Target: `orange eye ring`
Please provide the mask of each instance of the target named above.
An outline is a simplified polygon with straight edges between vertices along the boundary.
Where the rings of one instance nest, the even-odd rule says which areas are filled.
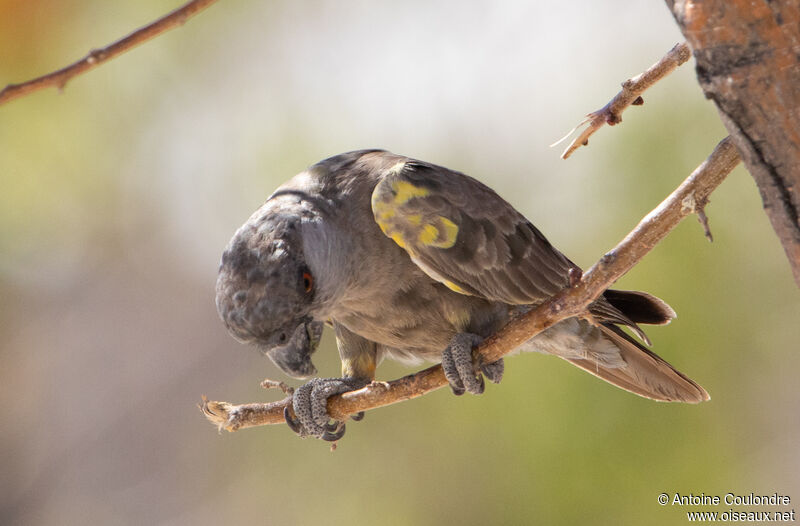
[[[304,287],[306,293],[310,293],[313,289],[313,278],[310,272],[306,271],[302,275]]]

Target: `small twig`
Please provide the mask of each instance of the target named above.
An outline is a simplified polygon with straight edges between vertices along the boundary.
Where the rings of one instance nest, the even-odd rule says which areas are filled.
[[[706,215],[703,207],[696,209],[696,213],[698,217],[698,220],[703,228],[705,237],[707,238],[709,242],[713,242],[713,236],[710,230],[708,219]]]
[[[633,231],[570,286],[526,314],[513,320],[502,329],[482,343],[477,350],[485,363],[494,362],[540,332],[564,319],[583,314],[587,306],[637,263],[686,216],[701,209],[686,205],[688,199],[695,203],[705,203],[710,194],[740,161],[739,154],[729,137],[721,141],[709,157],[671,194],[657,207],[640,221]],[[447,381],[439,364],[412,375],[389,382],[374,382],[362,389],[331,397],[326,408],[332,417],[341,420],[359,412],[415,398],[446,385]],[[260,425],[284,423],[283,410],[291,407],[291,396],[279,401],[270,403],[237,405],[221,402],[204,401],[201,408],[210,421],[229,431]]]
[[[569,145],[561,155],[562,159],[567,159],[578,147],[588,145],[588,138],[605,124],[614,125],[622,121],[621,113],[630,105],[640,105],[644,103],[641,95],[646,89],[684,63],[692,56],[688,44],[682,42],[674,47],[660,60],[641,74],[622,83],[622,90],[607,104],[602,108],[587,115],[585,119],[562,138],[551,146],[558,145],[584,124],[589,124]]]
[[[691,213],[697,213],[697,218],[703,228],[705,237],[711,242],[713,242],[713,237],[709,227],[708,218],[705,213],[705,208],[708,203],[708,197],[699,200],[693,193],[685,197],[682,203],[682,207],[689,211]]]
[[[294,392],[294,388],[290,387],[285,383],[281,381],[277,381],[269,379],[265,379],[260,383],[261,387],[265,389],[278,388],[286,394],[291,396]]]
[[[49,87],[56,87],[61,91],[72,78],[88,71],[112,59],[134,47],[151,39],[168,30],[183,24],[191,17],[218,0],[192,0],[183,6],[103,48],[91,50],[86,56],[70,65],[58,70],[22,83],[7,85],[0,93],[0,105],[33,92]]]

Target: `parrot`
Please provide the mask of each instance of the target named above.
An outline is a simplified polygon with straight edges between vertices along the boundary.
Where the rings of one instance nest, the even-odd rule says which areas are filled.
[[[286,374],[306,380],[318,372],[312,361],[325,325],[333,328],[341,364],[341,378],[311,378],[292,393],[292,412],[283,412],[289,427],[298,434],[335,442],[345,434],[345,422],[331,419],[325,406],[329,397],[365,386],[375,380],[376,367],[385,357],[407,363],[440,362],[453,394],[481,394],[485,388],[484,378],[499,384],[504,372],[504,360],[484,364],[472,349],[511,320],[569,286],[571,273],[581,269],[553,246],[531,222],[487,185],[458,171],[382,150],[349,151],[320,161],[276,189],[263,205],[237,230],[222,254],[216,285],[216,306],[221,320],[235,340],[255,346]],[[710,399],[707,391],[647,348],[651,343],[638,324],[666,325],[677,315],[665,301],[645,292],[608,289],[588,307],[588,314],[561,321],[527,341],[519,349],[554,355],[624,390],[657,401],[697,403]]]

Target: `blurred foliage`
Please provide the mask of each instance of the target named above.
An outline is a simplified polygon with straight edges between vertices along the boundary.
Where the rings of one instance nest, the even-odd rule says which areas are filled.
[[[800,499],[796,373],[800,298],[751,178],[739,167],[713,196],[707,211],[716,241],[710,245],[692,217],[682,224],[618,285],[659,294],[680,313],[675,323],[649,330],[656,351],[707,388],[714,399],[697,407],[659,404],[624,393],[552,357],[525,355],[509,359],[505,381],[480,397],[454,398],[447,390],[369,413],[362,423],[351,423],[335,454],[321,442],[298,439],[284,426],[217,435],[194,407],[201,395],[238,402],[275,399],[257,387],[261,377],[282,378],[259,354],[234,343],[217,320],[213,299],[217,260],[229,236],[280,182],[320,159],[352,148],[382,147],[456,168],[488,182],[535,222],[568,255],[586,267],[623,236],[697,165],[725,134],[711,103],[704,100],[688,66],[647,92],[645,105],[625,112],[623,125],[603,130],[565,164],[547,144],[613,95],[621,81],[647,67],[681,38],[664,6],[633,2],[559,4],[464,2],[402,3],[310,1],[217,5],[183,26],[72,82],[62,94],[45,91],[0,107],[0,357],[0,391],[6,413],[0,436],[0,522],[8,524],[202,524],[223,523],[552,524],[672,524],[685,520],[686,509],[656,504],[660,492],[778,492]],[[0,0],[0,84],[20,81],[66,64],[167,12],[162,2],[39,1]],[[322,375],[336,375],[339,367],[332,338],[328,334],[316,360]],[[411,372],[398,364],[384,363],[378,373],[385,380]]]

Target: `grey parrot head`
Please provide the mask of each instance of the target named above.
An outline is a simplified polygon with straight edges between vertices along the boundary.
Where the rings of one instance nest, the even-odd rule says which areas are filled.
[[[310,312],[313,304],[315,289],[314,278],[304,260],[299,218],[290,214],[271,213],[262,207],[235,234],[222,256],[216,287],[216,302],[218,313],[231,334],[240,342],[256,344],[284,373],[296,378],[306,378],[317,373],[310,357],[317,349],[324,323],[314,320]]]

